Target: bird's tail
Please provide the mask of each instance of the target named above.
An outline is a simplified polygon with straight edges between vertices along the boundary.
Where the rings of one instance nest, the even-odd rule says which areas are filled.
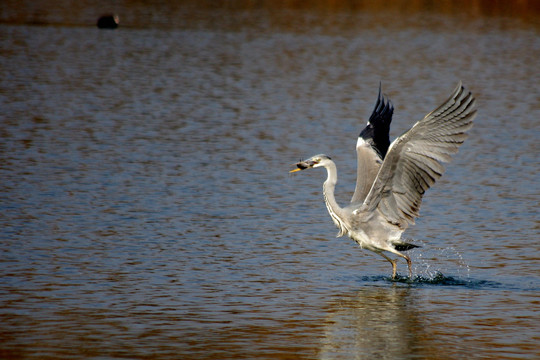
[[[410,243],[400,243],[394,245],[394,248],[399,251],[407,251],[414,248],[418,248],[422,246],[412,244]]]

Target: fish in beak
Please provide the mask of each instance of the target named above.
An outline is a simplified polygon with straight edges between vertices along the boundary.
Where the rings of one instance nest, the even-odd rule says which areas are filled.
[[[290,171],[290,173],[291,173],[314,167],[314,166],[319,163],[312,158],[309,159],[304,161],[301,161],[295,164],[296,168]]]

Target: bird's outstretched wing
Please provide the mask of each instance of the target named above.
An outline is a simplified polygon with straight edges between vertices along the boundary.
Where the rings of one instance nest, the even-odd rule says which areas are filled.
[[[394,108],[390,100],[381,94],[381,84],[377,100],[375,107],[365,128],[360,132],[356,146],[357,156],[357,178],[355,191],[350,203],[362,203],[367,195],[373,183],[390,144],[389,131]]]
[[[359,210],[371,212],[377,209],[391,223],[395,224],[404,229],[410,224],[414,224],[414,218],[418,217],[423,194],[442,174],[444,170],[442,162],[447,162],[451,160],[451,155],[456,153],[467,136],[465,132],[472,127],[472,122],[476,114],[475,101],[471,93],[466,91],[460,82],[448,100],[417,123],[408,131],[392,142],[386,157],[369,192],[363,204]]]

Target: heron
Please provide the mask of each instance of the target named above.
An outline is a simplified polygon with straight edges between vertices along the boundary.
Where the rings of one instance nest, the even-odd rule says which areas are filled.
[[[326,207],[334,223],[339,230],[337,237],[347,235],[362,248],[375,252],[392,264],[392,279],[396,279],[397,267],[397,259],[391,259],[392,253],[406,260],[410,279],[412,279],[411,259],[404,252],[418,246],[400,239],[403,233],[418,217],[423,195],[441,176],[444,170],[443,163],[449,162],[467,137],[467,131],[472,127],[476,112],[475,100],[471,92],[467,92],[460,81],[448,99],[405,132],[390,143],[389,133],[394,107],[389,98],[381,93],[381,84],[374,109],[366,125],[360,133],[356,144],[357,162],[357,177],[355,191],[349,204],[342,208],[335,199],[335,188],[337,181],[337,168],[333,160],[325,154],[319,154],[297,163],[291,173],[307,169],[323,167],[327,170],[327,178],[323,185],[323,196]]]

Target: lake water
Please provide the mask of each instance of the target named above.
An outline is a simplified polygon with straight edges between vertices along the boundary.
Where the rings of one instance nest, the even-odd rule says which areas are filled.
[[[540,150],[540,27],[526,17],[428,9],[369,9],[305,7],[240,6],[144,5],[139,2],[114,2],[122,25],[115,31],[99,30],[93,24],[104,7],[84,2],[71,11],[43,2],[19,5],[9,0],[1,6],[0,43],[0,358],[83,359],[136,358],[169,359],[451,359],[466,358],[531,359],[540,357]],[[297,159],[325,152],[335,160],[339,170],[338,199],[345,206],[355,185],[355,138],[372,111],[380,82],[396,107],[391,133],[393,139],[446,99],[460,79],[477,98],[478,115],[469,137],[439,182],[426,194],[418,223],[404,237],[423,247],[410,251],[415,279],[390,280],[391,266],[379,256],[358,248],[349,238],[338,238],[320,193],[326,174],[322,169],[288,175]],[[399,261],[398,273],[407,274],[405,262]]]

